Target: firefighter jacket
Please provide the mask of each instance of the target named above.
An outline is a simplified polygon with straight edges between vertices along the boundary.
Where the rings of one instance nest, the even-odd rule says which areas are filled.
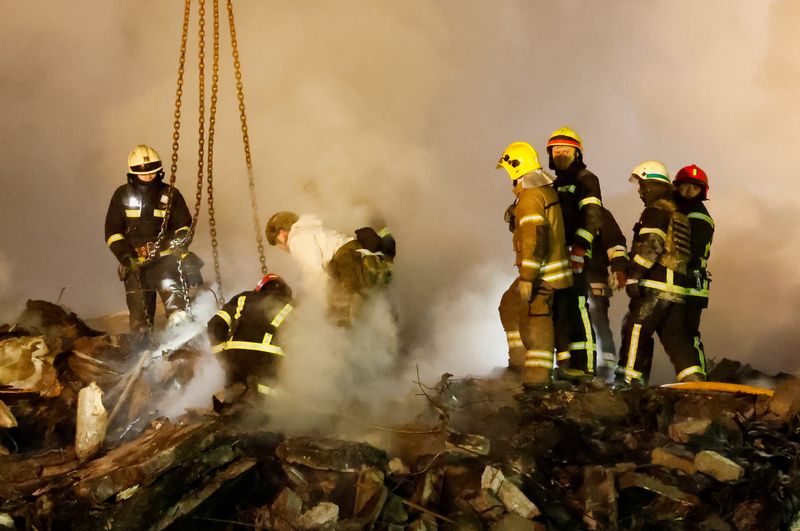
[[[523,177],[522,185],[514,190],[519,193],[514,213],[515,230],[512,236],[516,255],[516,262],[521,280],[533,281],[538,279],[549,284],[557,290],[572,286],[573,280],[565,238],[563,219],[558,197],[552,185],[530,186]]]
[[[707,209],[701,199],[697,198],[687,199],[676,193],[675,198],[679,210],[687,216],[691,229],[691,256],[688,267],[689,286],[687,290],[687,304],[706,308],[708,304],[710,277],[707,270],[707,262],[710,255],[710,251],[715,225]]]
[[[687,286],[687,268],[690,257],[690,230],[688,218],[678,210],[670,189],[662,188],[644,197],[645,207],[638,222],[635,226],[627,277],[639,281],[640,286],[657,291],[659,298],[683,303]]]
[[[584,164],[580,161],[576,161],[568,169],[563,171],[557,170],[554,185],[557,192],[563,213],[568,246],[576,246],[589,250],[602,225],[602,197],[598,178],[591,172],[587,170]]]
[[[166,212],[170,187],[159,178],[148,183],[142,182],[134,174],[128,174],[128,183],[117,188],[112,197],[108,209],[105,222],[105,236],[107,244],[120,263],[125,264],[132,258],[138,257],[143,262],[148,243],[152,246],[157,240]],[[164,235],[166,242],[161,243],[161,256],[172,254],[168,242],[177,237],[184,237],[189,231],[192,219],[184,199],[177,189],[173,189],[168,225]]]
[[[248,351],[255,355],[264,356],[281,357],[285,355],[280,345],[278,330],[293,309],[291,301],[288,297],[282,297],[268,291],[246,291],[235,296],[209,321],[207,327],[213,353],[220,353],[231,350]]]
[[[598,236],[593,242],[591,253],[586,268],[589,285],[602,284],[607,291],[608,288],[608,267],[613,271],[627,271],[628,264],[627,243],[622,231],[611,213],[605,207],[601,207],[602,219],[602,225]]]
[[[333,230],[324,228],[318,217],[311,215],[302,215],[292,226],[289,232],[287,242],[290,254],[298,263],[303,273],[310,281],[325,284],[326,275],[325,269],[338,249],[354,239]]]

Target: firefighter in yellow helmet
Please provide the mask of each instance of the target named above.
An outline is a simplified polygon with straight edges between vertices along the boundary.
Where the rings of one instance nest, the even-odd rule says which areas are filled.
[[[560,338],[557,356],[560,376],[570,380],[591,379],[596,371],[596,345],[588,305],[588,281],[584,266],[591,254],[592,245],[602,225],[602,201],[599,180],[586,166],[583,160],[583,143],[578,133],[568,127],[562,127],[551,134],[547,144],[549,167],[556,172],[555,186],[564,217],[566,237],[575,284],[569,292],[564,292],[563,304],[557,304],[558,311],[556,335]],[[561,343],[567,343],[567,348],[562,348]]]
[[[524,384],[547,384],[551,379],[555,343],[553,319],[554,293],[572,286],[572,276],[566,247],[562,215],[557,195],[552,186],[552,177],[540,167],[535,149],[526,142],[514,142],[505,149],[496,167],[506,170],[514,185],[515,202],[507,212],[507,218],[513,233],[513,241],[519,275],[502,297],[499,311],[509,342],[509,366],[522,368]],[[524,352],[520,348],[517,338],[522,342]]]
[[[178,190],[173,188],[171,204],[167,213],[170,185],[163,183],[164,171],[159,154],[150,146],[138,145],[129,153],[127,183],[118,187],[112,196],[105,219],[105,235],[106,243],[119,262],[119,277],[124,281],[131,331],[143,331],[152,328],[157,294],[161,297],[168,318],[174,323],[184,320],[187,296],[183,289],[178,268],[177,252],[186,257],[189,243],[186,239],[189,232],[192,219],[184,199]],[[203,284],[198,270],[202,263],[192,254],[193,274],[185,279],[189,285]],[[162,240],[158,241],[165,218],[167,222]]]

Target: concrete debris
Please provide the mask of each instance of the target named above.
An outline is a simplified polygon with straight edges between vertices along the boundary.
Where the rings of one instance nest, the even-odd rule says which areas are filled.
[[[53,362],[58,351],[53,352],[49,349],[42,336],[24,336],[0,340],[0,386],[6,386],[12,389],[25,392],[37,393],[44,397],[54,397],[59,395],[61,388]]]
[[[706,450],[698,453],[695,458],[695,462],[698,471],[708,475],[721,482],[730,482],[737,481],[743,477],[745,471],[743,467],[714,451]]]
[[[778,417],[782,421],[787,422],[800,411],[800,380],[788,380],[778,385],[768,405],[769,411]]]
[[[335,529],[338,521],[339,513],[339,508],[335,504],[327,502],[321,502],[320,504],[302,514],[296,521],[299,528],[306,530],[330,530]]]
[[[349,441],[326,428],[327,437],[307,436],[288,439],[273,431],[266,411],[248,406],[239,389],[229,388],[215,398],[216,411],[191,411],[173,422],[159,416],[153,405],[169,390],[191,381],[196,350],[189,344],[148,360],[120,412],[101,437],[104,410],[118,402],[141,353],[155,348],[130,335],[99,335],[65,310],[50,303],[31,301],[22,327],[0,327],[0,373],[23,387],[0,387],[0,526],[19,529],[140,529],[144,521],[153,529],[235,526],[280,530],[313,529],[404,531],[591,529],[596,530],[695,529],[714,531],[750,529],[792,529],[800,511],[800,430],[797,425],[800,402],[797,381],[782,375],[780,390],[771,397],[652,388],[611,389],[600,382],[572,383],[557,381],[543,388],[521,388],[508,373],[489,379],[443,377],[419,399],[413,423],[352,434]],[[714,370],[733,379],[759,377],[751,369],[723,361]]]
[[[81,389],[78,395],[75,446],[75,454],[82,462],[93,456],[99,451],[105,439],[108,422],[108,414],[102,403],[103,392],[93,381],[90,385]]]
[[[695,456],[691,451],[678,447],[671,446],[669,447],[661,447],[653,449],[651,453],[651,461],[654,465],[658,465],[670,469],[679,470],[691,475],[697,472],[697,467],[695,463]]]
[[[18,422],[6,404],[0,399],[0,428],[12,428],[18,426]]]
[[[692,435],[701,435],[705,433],[711,424],[711,419],[690,419],[670,424],[668,433],[670,438],[674,441],[680,443],[687,443]]]

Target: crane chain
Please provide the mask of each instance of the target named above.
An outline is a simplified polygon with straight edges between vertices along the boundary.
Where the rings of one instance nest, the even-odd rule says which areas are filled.
[[[259,258],[262,274],[267,274],[267,269],[261,223],[258,212],[254,173],[252,165],[252,159],[250,147],[241,71],[232,0],[227,0],[227,10],[230,29],[231,43],[236,83],[237,94],[245,156],[247,168],[250,197]]]
[[[188,243],[192,241],[199,216],[200,209],[202,201],[202,192],[204,172],[205,142],[205,22],[205,0],[199,0],[198,58],[198,91],[199,97],[198,120],[198,166],[197,181],[195,199],[195,207],[189,232],[184,238],[181,243],[181,247],[186,247]]]
[[[183,91],[183,83],[190,16],[191,0],[185,0],[180,49],[173,127],[173,137],[170,177],[166,210],[155,244],[146,257],[142,266],[151,261],[159,252],[167,229],[177,170],[178,151],[180,134],[181,102]],[[145,316],[148,329],[152,329],[153,325],[152,317],[148,311],[143,291],[141,272],[137,272],[138,277],[138,287],[137,291]]]
[[[219,69],[219,0],[213,0],[213,66],[210,109],[209,114],[208,144],[206,169],[207,173],[207,192],[209,227],[215,277],[219,293],[219,298],[224,304],[224,296],[222,287],[214,205],[213,170],[213,153],[218,93]]]

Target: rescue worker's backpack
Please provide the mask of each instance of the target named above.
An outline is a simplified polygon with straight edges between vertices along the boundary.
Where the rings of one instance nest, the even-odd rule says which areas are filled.
[[[665,241],[665,247],[664,252],[658,257],[658,263],[665,267],[683,275],[687,275],[688,264],[691,257],[691,246],[690,242],[691,232],[690,223],[688,217],[684,214],[677,210],[676,204],[672,201],[665,199],[661,199],[655,202],[653,206],[667,211],[670,215],[670,222]]]

